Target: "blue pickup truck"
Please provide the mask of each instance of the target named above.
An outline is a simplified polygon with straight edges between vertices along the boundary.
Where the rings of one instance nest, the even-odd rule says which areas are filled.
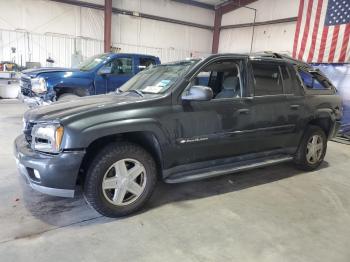
[[[48,104],[55,101],[62,100],[70,100],[78,97],[91,95],[104,94],[114,91],[136,74],[149,66],[160,64],[159,57],[138,54],[116,53],[106,53],[94,56],[88,59],[76,68],[43,68],[26,70],[22,71],[20,82],[21,92],[19,95],[19,99],[31,107],[39,105]]]

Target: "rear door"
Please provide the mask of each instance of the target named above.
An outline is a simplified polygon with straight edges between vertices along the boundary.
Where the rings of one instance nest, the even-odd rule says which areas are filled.
[[[295,124],[291,118],[289,103],[287,97],[284,93],[282,72],[281,74],[281,66],[285,65],[282,61],[280,62],[266,60],[251,60],[253,81],[254,83],[253,97],[252,101],[255,119],[255,125],[254,134],[255,132],[257,142],[255,146],[258,152],[285,148],[289,143],[290,138],[295,130]]]
[[[288,122],[294,126],[293,132],[290,135],[286,140],[286,146],[292,148],[297,146],[300,140],[304,130],[305,123],[303,122],[305,118],[305,99],[304,92],[295,70],[293,66],[288,64],[280,66],[283,80],[284,90],[287,100],[287,112]]]

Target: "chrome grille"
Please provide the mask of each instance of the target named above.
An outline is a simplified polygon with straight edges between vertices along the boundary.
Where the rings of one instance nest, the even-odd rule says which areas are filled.
[[[21,93],[26,96],[31,96],[29,97],[33,96],[33,93],[31,89],[31,82],[30,78],[23,76],[22,76],[20,80],[20,83]]]
[[[32,140],[31,131],[32,133],[33,126],[36,124],[32,122],[26,122],[23,132],[28,143],[31,144]]]

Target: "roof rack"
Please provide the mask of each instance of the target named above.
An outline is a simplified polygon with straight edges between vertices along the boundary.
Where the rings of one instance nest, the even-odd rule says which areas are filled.
[[[276,53],[277,52],[267,51],[261,51],[263,52],[250,53],[249,55],[252,57],[269,57],[274,58],[283,59],[282,54]]]
[[[250,56],[253,57],[260,57],[271,58],[282,59],[294,64],[301,65],[309,68],[310,66],[308,63],[295,59],[288,55],[284,54],[282,54],[270,51],[262,51],[264,52],[251,53]]]

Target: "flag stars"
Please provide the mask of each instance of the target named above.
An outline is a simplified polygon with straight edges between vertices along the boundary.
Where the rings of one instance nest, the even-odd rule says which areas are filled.
[[[345,24],[350,22],[349,15],[349,8],[350,4],[349,0],[329,0],[327,10],[325,25],[334,25]]]

